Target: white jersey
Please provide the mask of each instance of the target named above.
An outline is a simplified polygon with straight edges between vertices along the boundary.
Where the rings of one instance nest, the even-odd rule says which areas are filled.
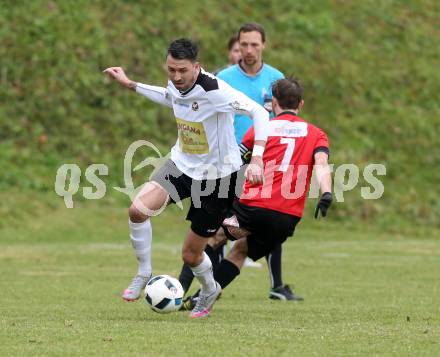
[[[202,69],[201,70],[193,87],[185,92],[180,92],[169,80],[167,88],[157,87],[138,83],[136,91],[156,102],[169,106],[173,109],[178,131],[178,139],[171,151],[171,159],[184,174],[196,180],[221,178],[238,170],[242,164],[239,149],[235,140],[233,122],[234,114],[247,114],[256,120],[255,132],[261,131],[260,140],[266,140],[266,129],[269,118],[266,110],[261,106],[240,92],[232,88],[225,82]]]

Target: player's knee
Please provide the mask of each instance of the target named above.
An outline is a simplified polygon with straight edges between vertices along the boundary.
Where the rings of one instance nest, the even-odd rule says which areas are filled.
[[[237,240],[231,252],[238,256],[246,257],[247,253],[247,240],[248,239],[245,238]]]
[[[198,257],[196,253],[190,249],[185,249],[185,247],[182,251],[182,259],[184,263],[190,266],[197,266],[198,261]]]
[[[131,222],[136,223],[140,223],[145,221],[148,217],[148,216],[141,211],[134,202],[130,205],[128,212],[129,216]]]

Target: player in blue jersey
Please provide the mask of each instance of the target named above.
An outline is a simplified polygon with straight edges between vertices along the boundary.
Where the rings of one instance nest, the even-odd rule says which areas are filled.
[[[260,24],[254,23],[250,23],[242,25],[238,32],[238,38],[241,55],[241,60],[235,65],[227,68],[217,74],[217,76],[261,105],[273,115],[272,110],[272,85],[275,81],[284,77],[283,73],[263,61],[263,53],[266,38],[264,29]],[[273,299],[288,300],[303,300],[303,298],[293,293],[288,285],[283,285],[281,264],[282,250],[280,243],[266,258],[268,265],[270,274],[271,286],[269,297]],[[240,144],[244,135],[253,124],[250,117],[242,115],[235,115],[234,120],[234,128],[237,143]]]
[[[229,67],[219,72],[217,76],[225,81],[234,88],[239,90],[258,103],[263,106],[270,112],[272,112],[271,103],[272,96],[271,91],[271,86],[275,81],[284,77],[283,73],[271,66],[263,62],[262,53],[265,47],[265,33],[263,28],[257,24],[246,24],[241,27],[238,35],[239,44],[242,57],[238,64]],[[240,144],[244,135],[252,125],[252,119],[246,116],[238,115],[234,117],[234,125],[237,144]]]

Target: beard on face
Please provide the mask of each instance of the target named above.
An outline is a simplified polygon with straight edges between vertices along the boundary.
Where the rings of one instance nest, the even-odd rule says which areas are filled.
[[[257,61],[258,60],[254,57],[246,57],[245,56],[244,61],[247,65],[254,65]]]

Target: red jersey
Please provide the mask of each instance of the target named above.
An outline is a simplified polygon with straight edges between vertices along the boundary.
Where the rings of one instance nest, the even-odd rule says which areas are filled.
[[[305,121],[291,112],[286,111],[280,114],[269,122],[269,132],[265,151],[263,156],[264,168],[264,184],[252,184],[248,181],[245,182],[243,192],[240,198],[240,202],[247,205],[270,209],[292,215],[302,217],[306,196],[308,192],[314,163],[314,153],[321,151],[329,153],[329,145],[327,136],[321,129]],[[245,146],[248,150],[252,150],[254,143],[254,130],[252,126],[245,135],[242,142],[241,149]]]

